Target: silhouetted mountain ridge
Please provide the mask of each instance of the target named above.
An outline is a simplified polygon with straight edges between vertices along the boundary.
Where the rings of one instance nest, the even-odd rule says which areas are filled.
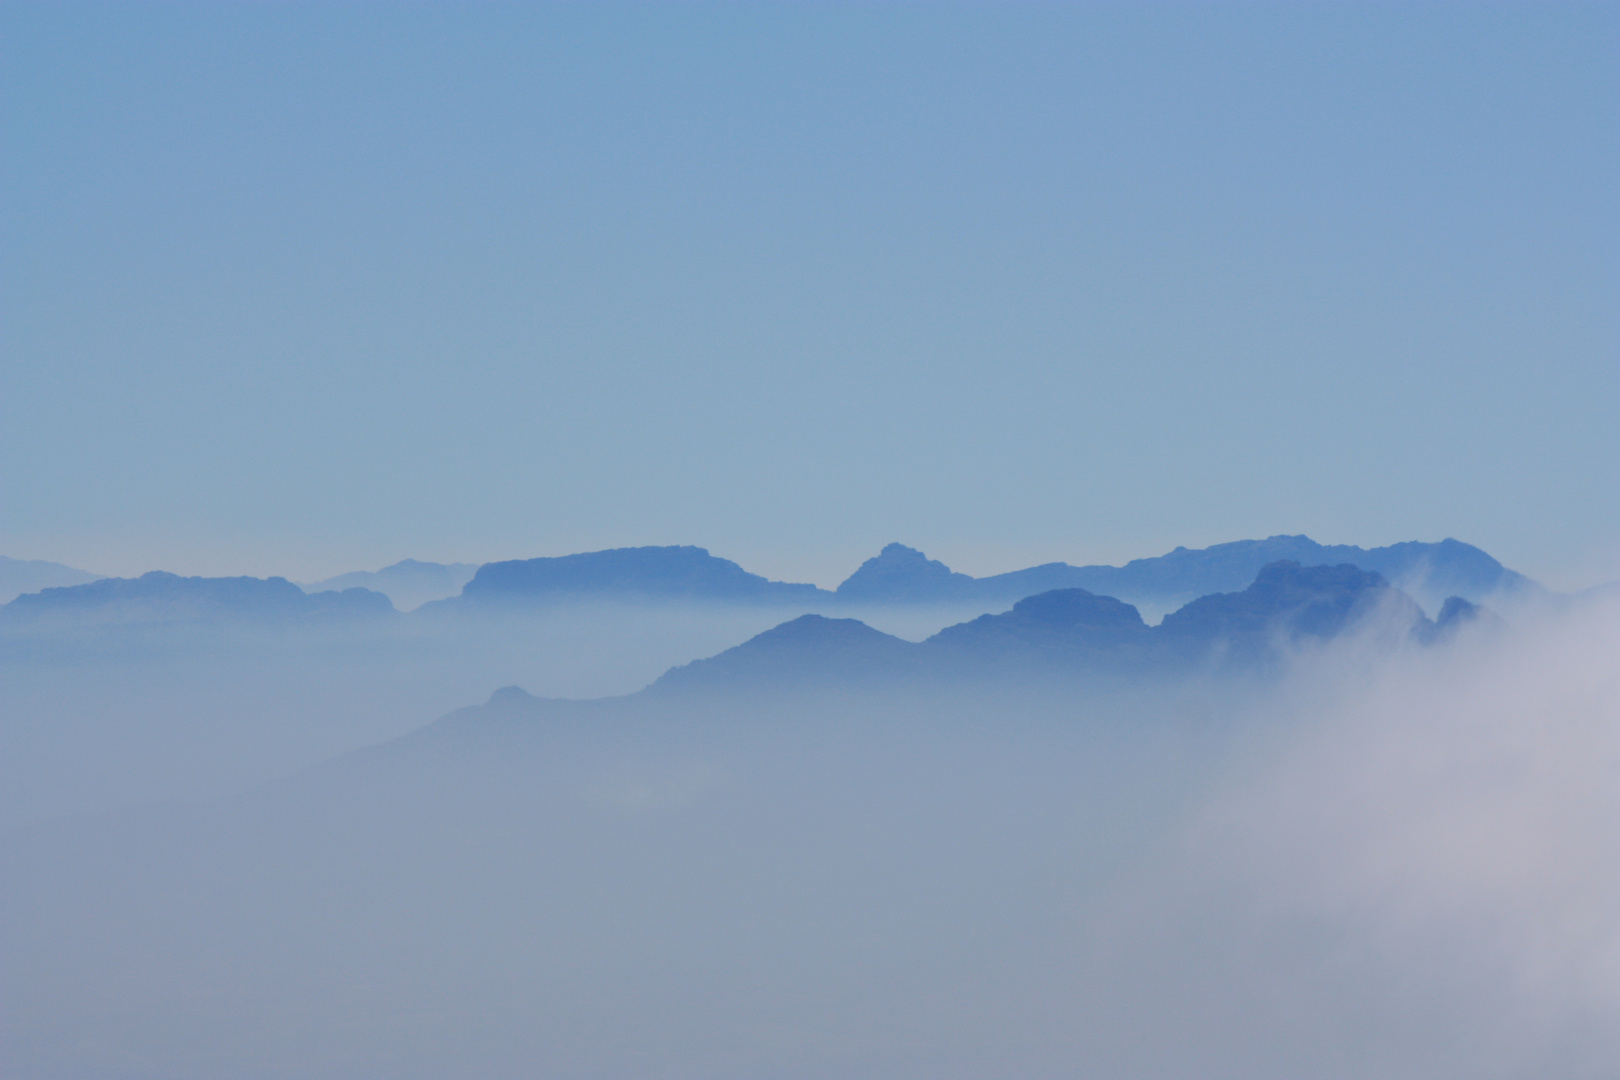
[[[1163,610],[1205,595],[1243,590],[1264,565],[1286,560],[1306,566],[1348,564],[1385,576],[1434,609],[1449,594],[1479,602],[1497,595],[1540,590],[1534,582],[1506,568],[1481,549],[1450,539],[1436,543],[1406,542],[1370,550],[1348,545],[1322,545],[1304,536],[1275,536],[1262,540],[1243,540],[1196,550],[1180,547],[1162,556],[1134,560],[1122,566],[1051,563],[983,578],[963,574],[913,548],[891,542],[831,592],[810,585],[772,581],[697,547],[640,547],[484,564],[454,600],[433,603],[436,610],[462,610],[583,599],[672,600],[814,606],[817,610],[891,605],[1008,603],[1052,590],[1078,588]]]
[[[897,543],[890,543],[876,556],[866,561],[847,579],[838,586],[836,593],[840,599],[872,602],[935,602],[971,596],[978,583],[974,578],[951,570],[941,562],[927,558],[922,552]]]
[[[1451,539],[1434,544],[1411,542],[1367,550],[1346,545],[1324,546],[1302,536],[1275,536],[1262,541],[1241,541],[1198,550],[1184,548],[1117,567],[1053,563],[981,579],[962,574],[912,548],[891,542],[830,593],[813,585],[773,581],[696,546],[637,547],[483,564],[457,594],[421,604],[423,612],[474,614],[562,602],[646,602],[756,604],[831,614],[842,610],[899,605],[982,605],[981,611],[1054,591],[1075,589],[1153,608],[1154,614],[1204,596],[1244,590],[1263,566],[1284,560],[1306,565],[1352,565],[1398,584],[1433,611],[1451,594],[1477,603],[1495,596],[1540,591],[1534,582],[1507,569],[1485,552]],[[52,610],[88,618],[93,611],[144,605],[150,611],[209,613],[220,618],[315,612],[380,613],[378,601],[359,596],[335,600],[356,591],[310,592],[311,604],[298,599],[281,578],[187,578],[157,572],[135,579],[115,579],[46,590],[11,612],[10,618]],[[422,597],[447,593],[470,568],[405,560],[379,571],[340,575],[332,584],[366,580],[377,586],[370,596],[392,589],[400,607],[410,607]]]
[[[936,654],[950,657],[950,663],[971,668],[989,663],[1048,660],[1058,660],[1085,651],[1101,655],[1134,648],[1139,651],[1153,636],[1135,607],[1112,597],[1100,596],[1079,588],[1052,590],[1019,600],[1009,612],[984,615],[967,622],[944,628],[925,643]]]
[[[48,589],[19,597],[0,609],[0,615],[11,621],[52,616],[137,619],[222,618],[257,620],[278,620],[318,618],[376,618],[397,614],[386,595],[360,588],[310,594],[283,578],[224,577],[220,578],[186,577],[155,570],[137,578],[106,578],[88,584]]]
[[[802,680],[852,682],[890,678],[909,673],[918,665],[917,645],[877,630],[860,621],[808,614],[774,627],[725,652],[672,669],[653,684],[660,691],[722,686],[733,689],[789,686]]]
[[[406,559],[375,571],[353,571],[311,584],[299,584],[305,592],[340,591],[351,588],[364,588],[387,595],[398,610],[409,611],[427,602],[455,596],[475,574],[479,565],[463,563],[445,564]]]
[[[1198,639],[1245,638],[1282,631],[1289,637],[1332,637],[1380,604],[1395,608],[1390,613],[1402,624],[1419,625],[1426,620],[1420,608],[1402,593],[1391,587],[1382,575],[1350,564],[1305,568],[1288,559],[1263,567],[1247,590],[1204,596],[1167,615],[1157,630],[1161,636]]]
[[[1264,566],[1247,589],[1202,597],[1166,617],[1158,627],[1146,626],[1135,606],[1081,589],[1053,590],[1020,600],[1011,610],[948,627],[921,643],[911,643],[875,630],[858,621],[809,615],[787,622],[721,654],[670,670],[652,686],[654,690],[732,689],[814,682],[845,684],[883,679],[921,679],[939,683],[962,677],[1038,669],[1147,674],[1217,662],[1230,666],[1255,664],[1304,639],[1330,640],[1374,616],[1393,631],[1420,641],[1434,640],[1437,628],[1418,605],[1379,574],[1350,565],[1304,567],[1290,560]],[[1475,617],[1476,607],[1460,598],[1444,607],[1447,626]]]
[[[1139,602],[1183,602],[1199,596],[1241,590],[1268,564],[1287,560],[1307,566],[1349,564],[1410,586],[1438,601],[1446,595],[1460,595],[1478,601],[1499,593],[1539,589],[1533,581],[1507,569],[1481,549],[1449,538],[1438,543],[1408,542],[1368,550],[1350,545],[1323,545],[1301,535],[1231,542],[1197,550],[1179,547],[1162,556],[1138,559],[1119,567],[1104,565],[1076,566],[1057,562],[979,579],[952,572],[942,564],[900,544],[890,544],[837,589],[839,596],[888,603],[944,602],[971,599],[1009,601],[1055,589],[1077,588]]]
[[[101,579],[100,575],[61,564],[42,560],[20,560],[0,555],[0,605],[7,603],[19,595],[36,592],[46,588],[63,587],[87,583]]]

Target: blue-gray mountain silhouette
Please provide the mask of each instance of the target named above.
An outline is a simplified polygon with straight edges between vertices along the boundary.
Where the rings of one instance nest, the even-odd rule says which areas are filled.
[[[835,590],[841,599],[884,603],[905,602],[938,602],[971,598],[984,592],[982,584],[972,577],[952,571],[942,562],[930,559],[921,552],[897,543],[889,543],[878,555],[865,562]]]
[[[813,585],[776,582],[746,571],[734,562],[713,556],[704,548],[689,546],[620,548],[565,556],[488,563],[480,567],[457,599],[428,605],[437,610],[586,598],[608,598],[786,603],[812,601],[830,596]]]
[[[816,681],[834,680],[845,683],[891,678],[912,671],[918,662],[917,645],[875,629],[855,619],[841,619],[809,614],[776,626],[723,653],[670,670],[657,682],[662,690],[721,685],[735,689],[756,689],[792,685],[808,677]]]
[[[1099,594],[1152,603],[1181,602],[1203,595],[1242,590],[1265,565],[1284,560],[1310,566],[1347,563],[1411,587],[1436,602],[1451,594],[1477,601],[1499,594],[1540,588],[1532,581],[1506,568],[1481,549],[1449,538],[1438,543],[1407,542],[1370,550],[1348,545],[1322,545],[1303,535],[1231,542],[1196,550],[1180,547],[1162,556],[1134,560],[1121,567],[1103,565],[1075,566],[1058,562],[978,579],[957,573],[911,548],[892,543],[837,588],[839,597],[874,603],[907,603],[968,601],[1007,602],[1058,588],[1082,588]]]
[[[933,653],[949,657],[952,664],[974,667],[997,662],[1048,661],[1061,662],[1082,653],[1100,656],[1128,650],[1139,655],[1154,638],[1135,607],[1112,597],[1099,596],[1081,588],[1051,590],[1019,600],[1010,611],[984,616],[943,629],[925,643]]]
[[[1435,543],[1408,542],[1375,549],[1319,544],[1305,536],[1274,536],[1267,539],[1239,541],[1196,550],[1180,548],[1162,556],[1134,560],[1123,566],[1047,564],[978,579],[962,574],[912,548],[891,542],[830,593],[811,585],[772,581],[697,547],[639,547],[484,564],[455,599],[428,604],[433,610],[467,610],[570,599],[678,600],[803,605],[816,610],[901,604],[1005,604],[1055,589],[1080,588],[1165,610],[1206,594],[1243,590],[1264,565],[1288,559],[1306,566],[1348,564],[1377,573],[1411,591],[1423,603],[1437,606],[1445,596],[1456,595],[1478,602],[1500,594],[1540,589],[1478,548],[1450,539]]]
[[[1382,575],[1348,564],[1303,568],[1294,561],[1280,561],[1262,568],[1251,585],[1244,591],[1204,596],[1167,615],[1157,630],[1161,636],[1187,639],[1246,638],[1281,631],[1293,639],[1303,636],[1332,637],[1375,605],[1394,605],[1398,610],[1391,612],[1403,622],[1417,625],[1424,614],[1408,597],[1391,587]]]
[[[1161,557],[1134,560],[1122,567],[1049,564],[979,579],[957,572],[911,548],[890,543],[831,593],[812,585],[772,581],[695,546],[624,548],[562,556],[490,563],[480,567],[457,596],[425,603],[423,610],[475,612],[569,600],[604,600],[751,603],[825,612],[868,606],[935,603],[1008,604],[1050,591],[1076,589],[1164,609],[1210,594],[1243,590],[1263,565],[1285,559],[1307,565],[1342,562],[1407,585],[1426,603],[1437,606],[1446,594],[1481,602],[1497,594],[1540,589],[1477,548],[1450,539],[1436,544],[1412,542],[1374,549],[1321,545],[1302,536],[1280,536],[1261,541],[1241,541],[1199,550],[1179,548]],[[144,610],[150,614],[252,617],[305,615],[313,613],[381,614],[386,597],[361,589],[311,593],[306,602],[281,578],[186,578],[155,572],[136,579],[113,579],[30,594],[38,598],[8,610],[8,619],[51,611],[80,613]],[[361,578],[401,592],[402,608],[412,605],[411,588],[448,589],[467,567],[405,561],[380,571],[343,575],[332,583]]]
[[[1505,625],[1502,618],[1488,608],[1474,604],[1460,597],[1451,597],[1445,601],[1431,626],[1420,629],[1419,634],[1424,641],[1432,643],[1445,640],[1453,636],[1466,626],[1478,624],[1499,630]]]
[[[1418,605],[1379,574],[1350,565],[1303,567],[1289,560],[1264,566],[1245,590],[1202,597],[1170,615],[1157,627],[1147,627],[1134,606],[1081,589],[1054,590],[1022,599],[1008,611],[948,627],[916,645],[882,633],[856,620],[805,616],[779,626],[717,656],[673,669],[654,684],[653,690],[743,688],[816,682],[847,684],[885,678],[940,680],[1030,668],[1070,668],[1077,672],[1162,670],[1217,658],[1229,666],[1255,663],[1293,642],[1336,637],[1374,612],[1398,631],[1426,641],[1435,638],[1436,628]],[[1460,599],[1445,608],[1448,626],[1471,616],[1474,606]]]
[[[0,616],[12,622],[45,618],[146,620],[201,619],[293,620],[316,618],[377,618],[396,614],[386,595],[360,588],[308,594],[284,578],[227,577],[223,578],[187,577],[154,570],[135,579],[108,578],[81,585],[48,589],[19,597],[0,609]]]
[[[445,564],[406,559],[376,571],[353,571],[315,583],[299,585],[307,592],[339,591],[351,588],[365,588],[386,595],[400,611],[409,611],[427,602],[455,596],[475,574],[479,565],[463,563]]]
[[[19,560],[0,555],[0,604],[7,603],[19,595],[36,592],[47,588],[71,586],[90,582],[100,579],[100,575],[45,560]]]

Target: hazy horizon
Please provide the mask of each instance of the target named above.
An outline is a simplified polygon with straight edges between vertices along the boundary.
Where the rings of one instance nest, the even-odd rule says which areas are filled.
[[[1101,563],[1281,532],[1364,546],[1456,536],[1556,589],[1620,578],[1620,322],[1620,127],[1620,10],[1611,5],[450,6],[14,4],[0,11],[0,202],[8,272],[0,278],[0,551],[122,575],[148,569],[315,579],[403,559],[477,562],[647,544],[697,543],[773,578],[827,584],[894,539],[976,575],[1049,561]]]
[[[1293,1078],[1610,1076],[1619,1057],[1620,883],[1612,861],[1620,684],[1613,663],[1620,619],[1612,601],[1554,617],[1521,614],[1510,630],[1482,623],[1430,648],[1388,637],[1385,610],[1346,636],[1290,648],[1269,676],[1031,681],[906,688],[716,684],[705,692],[566,703],[505,695],[389,741],[226,795],[182,798],[0,830],[0,955],[7,969],[4,1056],[19,1077],[432,1077],[472,1067],[481,1076],[580,1075],[942,1077],[1051,1076]],[[213,752],[250,732],[214,733]]]
[[[1620,3],[269,3],[21,0],[0,5],[0,556],[0,806],[0,1072],[9,1080],[984,1080],[1613,1080],[1620,1072]]]
[[[375,572],[409,561],[454,565],[480,566],[485,563],[580,554],[574,550],[531,553],[487,560],[457,559],[432,560],[410,555],[377,565],[353,566],[327,573],[302,575],[278,569],[254,571],[221,568],[210,561],[207,573],[166,565],[140,566],[123,573],[109,573],[91,566],[74,566],[70,568],[109,577],[137,577],[146,572],[157,570],[187,576],[214,577],[250,576],[263,578],[278,577],[303,585],[314,585],[345,574]],[[1197,549],[1240,540],[1267,539],[1260,536],[1235,537],[1205,545],[1177,544],[1164,549],[1122,556],[1115,559],[1088,562],[1077,557],[1045,557],[1024,562],[1003,562],[975,568],[941,556],[936,550],[908,543],[933,559],[943,562],[954,571],[974,577],[986,577],[1054,562],[1065,562],[1071,565],[1122,565],[1137,559],[1158,557],[1181,547]],[[816,585],[823,590],[832,591],[864,562],[891,540],[873,545],[867,553],[858,557],[844,571],[830,570],[832,576],[818,580],[801,577],[776,575],[747,564],[723,551],[703,544],[646,546],[693,546],[703,548],[713,555],[739,564],[747,571],[772,580]],[[1550,583],[1530,574],[1525,575],[1556,592],[1575,592],[1620,581],[1620,577],[1604,576],[1611,571],[1620,569],[1602,564],[1604,569],[1594,569],[1598,564],[1594,562],[1579,576],[1561,575]],[[1327,546],[1349,544],[1367,549],[1412,541],[1427,543],[1453,538],[1468,543],[1464,537],[1429,538],[1410,537],[1381,544],[1353,544],[1349,541],[1309,537]],[[62,560],[39,557],[41,561],[69,565]],[[632,545],[610,545],[607,549],[628,547]]]

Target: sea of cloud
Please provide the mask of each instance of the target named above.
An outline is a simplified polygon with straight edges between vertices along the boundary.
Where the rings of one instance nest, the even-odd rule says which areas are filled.
[[[241,796],[39,823],[6,834],[0,892],[0,1062],[6,1075],[37,1077],[1069,1077],[1170,1078],[1611,1077],[1620,1065],[1620,606],[1597,601],[1481,622],[1430,648],[1399,640],[1384,627],[1295,651],[1280,673],[1135,684],[1008,685],[930,692],[796,694],[588,704],[505,700]]]

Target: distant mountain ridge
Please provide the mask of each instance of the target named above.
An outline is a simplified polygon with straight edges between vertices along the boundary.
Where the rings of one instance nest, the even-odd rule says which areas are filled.
[[[808,614],[781,624],[715,656],[670,669],[652,685],[658,690],[693,688],[759,689],[794,685],[806,679],[886,679],[918,670],[921,646],[874,629],[859,620]]]
[[[1134,560],[1122,566],[1052,563],[982,578],[962,574],[912,548],[891,542],[831,592],[812,585],[772,581],[695,546],[641,547],[484,564],[454,600],[435,602],[431,607],[460,609],[590,598],[709,601],[834,607],[973,603],[998,605],[1056,589],[1076,588],[1158,608],[1177,607],[1200,596],[1244,589],[1264,565],[1289,560],[1305,566],[1350,564],[1402,586],[1432,610],[1452,594],[1477,602],[1499,595],[1540,590],[1533,581],[1506,568],[1481,549],[1449,538],[1437,543],[1407,542],[1369,550],[1349,545],[1322,545],[1304,536],[1275,536],[1262,540],[1243,540],[1195,550],[1179,547],[1165,555]]]
[[[478,564],[461,563],[445,564],[406,559],[376,571],[352,571],[315,583],[299,585],[305,592],[340,591],[350,588],[365,588],[386,595],[400,611],[409,611],[427,602],[457,595],[479,568]]]
[[[193,618],[226,618],[269,621],[314,618],[375,618],[397,614],[386,595],[360,588],[310,594],[283,578],[226,577],[222,578],[186,577],[154,570],[137,578],[104,578],[88,584],[54,588],[20,596],[0,609],[0,617],[11,623],[50,617],[113,617],[127,620]]]
[[[218,615],[246,615],[252,610],[288,612],[303,609],[288,588],[313,596],[338,596],[360,589],[401,609],[466,615],[559,602],[599,601],[752,604],[823,612],[898,605],[982,605],[981,611],[1058,589],[1077,589],[1162,611],[1178,608],[1199,597],[1245,589],[1265,565],[1288,560],[1304,566],[1351,565],[1396,584],[1433,612],[1450,595],[1477,603],[1497,597],[1543,592],[1533,581],[1508,569],[1481,549],[1450,539],[1435,543],[1407,542],[1370,550],[1348,545],[1322,545],[1303,536],[1277,536],[1192,550],[1185,548],[1118,566],[1052,563],[982,578],[962,574],[904,544],[890,543],[831,592],[810,584],[773,581],[696,546],[637,547],[483,564],[440,564],[406,560],[378,571],[358,571],[301,588],[278,578],[184,578],[159,572],[136,579],[101,579],[107,582],[146,582],[142,585],[86,583],[49,588],[16,610],[37,612],[50,608],[85,612],[107,604],[200,605]],[[339,601],[316,601],[321,610],[381,610],[373,600]],[[200,582],[236,582],[231,587]]]
[[[47,588],[73,586],[98,580],[103,576],[72,567],[43,560],[20,560],[0,555],[0,604],[6,604],[19,595],[36,592]]]
[[[966,675],[1066,670],[1079,673],[1145,673],[1213,661],[1240,667],[1265,661],[1295,642],[1332,639],[1376,614],[1384,628],[1425,644],[1479,615],[1480,609],[1460,597],[1447,601],[1438,623],[1380,574],[1350,565],[1303,567],[1289,560],[1264,566],[1245,590],[1199,597],[1150,628],[1131,604],[1076,588],[1054,590],[1021,599],[1010,610],[947,627],[919,644],[878,632],[858,620],[806,615],[778,626],[716,656],[671,669],[649,689],[660,692],[920,678],[948,682]]]
[[[1449,538],[1438,543],[1406,542],[1370,550],[1350,545],[1322,545],[1305,536],[1278,535],[1262,540],[1236,541],[1196,550],[1179,547],[1162,556],[1137,559],[1121,566],[1050,563],[980,579],[955,572],[915,550],[893,542],[860,568],[836,590],[841,598],[869,602],[909,603],[978,600],[1007,602],[1054,589],[1076,588],[1138,602],[1184,602],[1200,596],[1244,589],[1264,565],[1285,560],[1307,566],[1347,564],[1378,573],[1435,601],[1454,594],[1477,602],[1498,593],[1540,589],[1533,581],[1508,569],[1479,548]]]
[[[644,600],[691,600],[792,603],[829,599],[831,595],[813,585],[778,582],[748,572],[735,562],[714,556],[695,545],[614,549],[563,556],[487,563],[482,565],[456,598],[427,606],[437,609],[460,609],[549,600],[605,597]]]

